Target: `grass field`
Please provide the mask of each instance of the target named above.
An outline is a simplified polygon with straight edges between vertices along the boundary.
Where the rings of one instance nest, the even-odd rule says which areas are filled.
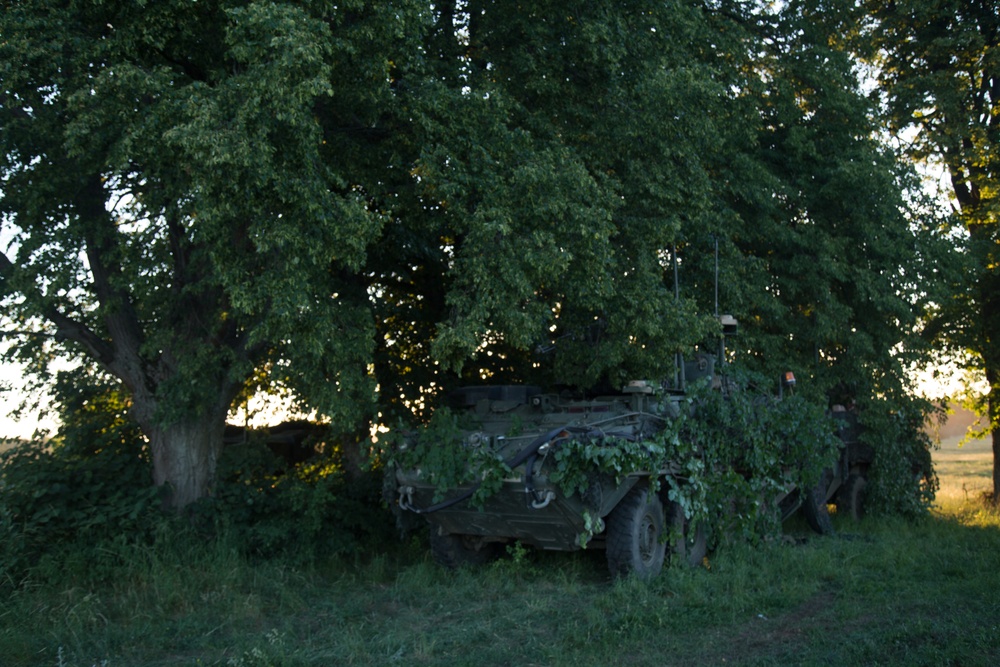
[[[943,507],[952,507],[980,497],[984,493],[992,492],[992,444],[990,440],[974,440],[961,444],[962,436],[952,436],[942,440],[939,448],[932,454],[941,483],[937,502]]]
[[[113,545],[60,562],[40,563],[32,579],[17,584],[0,607],[0,666],[17,667],[216,665],[255,667],[313,665],[520,666],[659,665],[998,665],[1000,654],[1000,517],[976,502],[991,461],[982,444],[957,448],[946,444],[936,453],[943,489],[939,509],[920,521],[871,518],[859,524],[837,523],[838,537],[820,539],[793,520],[786,539],[759,545],[734,545],[718,549],[702,568],[670,570],[653,583],[610,582],[601,553],[547,554],[519,551],[483,569],[446,572],[432,564],[418,540],[352,561],[333,561],[299,569],[278,563],[250,563],[222,544],[164,543],[153,548]]]
[[[19,440],[13,439],[7,439],[0,437],[0,453],[4,452],[16,446],[19,442]]]

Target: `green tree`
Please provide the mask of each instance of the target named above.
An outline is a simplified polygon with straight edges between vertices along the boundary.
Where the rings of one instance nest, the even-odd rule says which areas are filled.
[[[848,382],[866,394],[876,388],[870,383],[888,381],[894,393],[903,389],[904,367],[927,350],[918,335],[923,313],[938,281],[937,274],[946,246],[933,220],[906,199],[917,191],[919,183],[901,157],[879,140],[875,108],[863,91],[844,35],[856,17],[849,2],[785,2],[781,12],[759,27],[762,48],[749,64],[751,75],[768,82],[766,87],[747,85],[760,115],[746,168],[727,173],[727,180],[742,186],[730,189],[728,198],[739,218],[730,237],[736,251],[748,258],[743,293],[736,297],[758,314],[750,324],[751,350],[762,363],[784,356],[820,375],[825,389]],[[753,189],[741,185],[755,178]]]
[[[412,102],[421,145],[405,219],[390,228],[399,242],[383,248],[376,289],[401,296],[375,306],[387,313],[377,321],[417,323],[434,334],[431,345],[411,344],[408,332],[385,331],[384,338],[392,340],[385,364],[376,366],[382,388],[420,376],[424,391],[434,382],[534,380],[586,388],[641,377],[665,377],[672,372],[674,353],[699,341],[713,325],[686,294],[675,300],[669,249],[682,238],[681,225],[689,225],[700,238],[720,228],[710,170],[735,148],[727,134],[741,124],[725,86],[726,58],[712,47],[728,42],[697,3],[637,3],[624,9],[611,2],[519,2],[435,3],[434,26],[426,41],[434,92]],[[412,91],[403,72],[401,90]],[[410,398],[420,392],[406,381]],[[539,347],[550,351],[542,357],[532,352]]]
[[[800,388],[818,399],[858,407],[876,456],[872,467],[873,494],[884,511],[911,513],[925,507],[935,487],[927,441],[919,431],[929,404],[914,397],[906,370],[931,352],[920,333],[928,306],[939,297],[943,275],[954,263],[953,250],[933,215],[927,215],[912,167],[880,139],[876,105],[866,98],[848,36],[855,32],[859,16],[854,3],[804,0],[783,3],[773,10],[738,14],[735,7],[718,15],[746,36],[740,102],[754,109],[740,156],[720,166],[717,181],[730,219],[720,240],[723,274],[733,277],[722,284],[723,303],[731,304],[744,324],[738,344],[748,365],[776,382],[780,372],[793,369],[800,378]],[[913,485],[913,472],[919,472],[920,485]]]
[[[967,233],[969,273],[951,280],[956,289],[947,299],[939,300],[939,312],[927,333],[945,344],[970,351],[984,375],[988,386],[983,407],[988,416],[993,442],[993,502],[1000,502],[1000,336],[1000,257],[997,249],[1000,242],[1000,24],[1000,3],[989,0],[898,0],[890,3],[864,2],[870,20],[862,38],[870,40],[868,56],[877,68],[890,131],[903,139],[914,160],[935,162],[946,170],[957,207],[956,218]]]
[[[814,400],[826,403],[828,393],[865,405],[874,428],[888,412],[907,412],[918,427],[926,407],[909,396],[905,368],[928,350],[917,334],[944,250],[939,233],[908,199],[918,187],[911,169],[878,140],[873,106],[864,94],[846,38],[859,18],[850,2],[790,2],[773,9],[751,3],[633,3],[625,10],[612,2],[494,2],[438,3],[426,43],[436,94],[413,103],[421,122],[415,193],[394,232],[400,242],[385,248],[377,288],[394,295],[378,319],[392,343],[376,368],[381,386],[403,384],[410,400],[462,382],[527,381],[590,388],[619,386],[626,379],[670,377],[676,352],[704,343],[714,350],[715,243],[720,248],[720,305],[743,321],[742,359],[771,378],[790,368],[800,372]],[[917,461],[926,469],[926,443],[910,427],[882,456],[887,478]],[[681,258],[680,298],[675,298],[671,262],[675,251]],[[540,340],[553,350],[544,359],[527,354],[525,348]],[[417,335],[395,327],[407,322],[434,336]],[[905,491],[924,503],[926,488]]]
[[[150,442],[155,483],[170,485],[172,505],[180,507],[209,492],[232,400],[261,369],[340,424],[351,425],[364,417],[373,391],[368,371],[374,329],[359,268],[384,219],[369,206],[353,158],[372,149],[385,108],[391,105],[389,69],[393,51],[404,47],[406,25],[419,25],[406,6],[372,7],[360,2],[330,8],[324,3],[65,2],[5,2],[0,20],[0,163],[3,251],[0,255],[0,282],[5,336],[20,357],[42,371],[57,343],[64,354],[91,360],[126,386],[133,416]]]
[[[209,490],[226,412],[247,383],[281,383],[343,428],[361,428],[377,402],[383,416],[423,411],[458,383],[528,381],[589,389],[672,375],[675,355],[716,337],[714,248],[720,246],[720,301],[746,324],[743,345],[765,371],[796,364],[815,371],[818,396],[841,376],[899,377],[897,346],[908,337],[922,302],[910,285],[925,275],[910,250],[923,237],[904,217],[894,157],[877,149],[852,64],[835,40],[840,27],[824,3],[656,2],[482,0],[384,3],[158,2],[7,2],[0,24],[2,225],[6,244],[0,259],[5,327],[20,356],[43,368],[54,342],[99,364],[129,390],[135,419],[149,440],[155,480],[170,485],[178,507]],[[681,257],[681,286],[673,281],[673,258]],[[856,394],[874,396],[882,390],[869,381]]]

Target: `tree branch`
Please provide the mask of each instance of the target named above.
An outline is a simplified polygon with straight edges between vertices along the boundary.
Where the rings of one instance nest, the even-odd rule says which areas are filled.
[[[113,351],[109,369],[131,389],[134,395],[147,387],[147,375],[145,365],[140,356],[144,337],[139,320],[127,292],[119,286],[125,283],[120,274],[120,269],[114,262],[121,254],[117,245],[117,231],[105,207],[105,194],[99,175],[93,173],[87,179],[75,202],[83,229],[86,246],[86,253],[93,280],[94,291],[100,304],[100,311],[108,330]]]
[[[35,331],[32,335],[41,336],[49,335],[57,340],[71,340],[83,346],[87,353],[110,371],[113,360],[113,354],[110,346],[87,326],[67,316],[60,311],[37,289],[27,290],[22,287],[19,291],[32,302],[38,304],[38,314],[53,323],[57,329],[53,335]],[[4,284],[16,270],[16,266],[4,253],[0,253],[0,284]],[[19,332],[21,336],[30,332]]]

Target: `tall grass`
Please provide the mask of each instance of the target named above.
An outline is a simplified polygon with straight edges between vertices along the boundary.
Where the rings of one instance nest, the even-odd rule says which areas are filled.
[[[720,549],[701,568],[671,569],[653,583],[611,582],[600,552],[557,554],[516,549],[504,559],[480,569],[445,572],[432,563],[418,540],[378,552],[295,567],[280,561],[252,562],[224,539],[203,543],[194,535],[161,534],[152,546],[121,541],[65,553],[38,564],[27,579],[7,587],[0,613],[0,664],[5,666],[310,665],[663,665],[1000,664],[1000,516],[971,501],[915,522],[880,518],[855,525],[838,520],[838,537],[814,538],[793,522],[785,539],[755,547],[734,544]]]
[[[937,502],[940,508],[953,512],[965,505],[976,506],[983,495],[992,492],[992,443],[984,439],[966,441],[960,436],[954,436],[941,441],[934,454],[935,466],[939,476],[941,485],[937,495]]]

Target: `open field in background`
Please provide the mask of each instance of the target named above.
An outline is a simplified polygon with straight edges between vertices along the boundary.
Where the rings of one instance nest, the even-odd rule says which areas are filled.
[[[959,447],[960,437],[954,437],[943,441],[938,449],[931,453],[941,485],[937,495],[937,504],[944,507],[979,499],[985,493],[992,492],[992,471],[993,461],[992,444],[990,440],[973,440]]]
[[[955,413],[949,417],[946,423],[932,430],[932,436],[940,440],[932,455],[941,485],[937,495],[937,506],[944,508],[954,508],[970,501],[978,500],[982,494],[992,492],[992,470],[993,460],[991,439],[973,439],[963,443],[968,428],[975,420],[975,416],[965,410],[954,408]]]
[[[12,448],[18,444],[19,440],[13,439],[6,439],[0,438],[0,453]]]

